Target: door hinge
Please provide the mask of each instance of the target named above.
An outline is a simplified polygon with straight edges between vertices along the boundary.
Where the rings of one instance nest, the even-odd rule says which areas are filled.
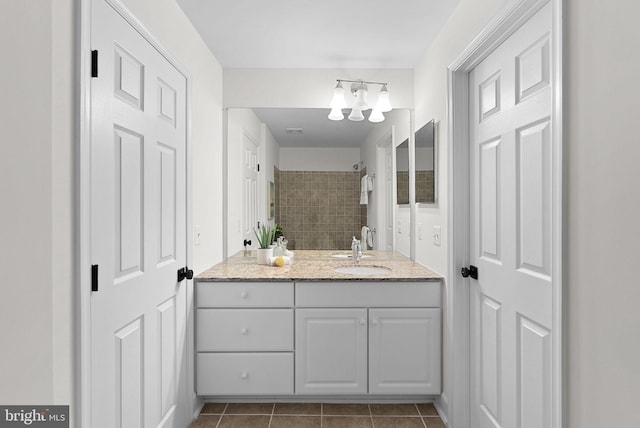
[[[98,76],[98,50],[92,50],[91,53],[91,77],[93,78],[97,78]]]
[[[477,280],[478,278],[478,268],[475,266],[471,265],[467,268],[468,267],[463,267],[461,270],[461,276],[465,278],[470,277]]]
[[[180,282],[185,279],[193,279],[193,270],[188,269],[188,267],[184,267],[177,270],[177,282]]]
[[[91,266],[91,291],[93,292],[97,292],[98,290],[98,265],[96,264]]]

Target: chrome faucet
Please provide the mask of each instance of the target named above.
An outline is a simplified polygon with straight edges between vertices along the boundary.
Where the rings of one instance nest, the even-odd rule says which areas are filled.
[[[362,255],[362,250],[360,241],[355,239],[355,237],[354,236],[352,243],[352,257],[355,264],[357,265],[360,263]]]

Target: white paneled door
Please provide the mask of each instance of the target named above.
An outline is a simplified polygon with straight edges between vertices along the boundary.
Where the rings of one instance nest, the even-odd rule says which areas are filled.
[[[98,52],[97,75],[91,82],[91,259],[98,272],[98,289],[91,294],[91,428],[183,427],[187,424],[186,353],[186,283],[177,281],[177,270],[186,264],[186,78],[163,55],[104,0],[96,0],[92,2],[91,45]]]
[[[548,3],[534,15],[475,68],[470,75],[471,233],[471,264],[478,267],[478,280],[471,282],[471,425],[479,428],[500,427],[542,428],[552,426],[552,334],[552,296],[552,163],[551,130],[552,96],[550,76],[551,7]]]

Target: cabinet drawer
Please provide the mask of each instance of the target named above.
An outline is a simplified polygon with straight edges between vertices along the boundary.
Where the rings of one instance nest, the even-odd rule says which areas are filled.
[[[198,309],[196,322],[197,328],[197,351],[293,351],[293,309]]]
[[[303,307],[441,307],[441,284],[438,280],[433,282],[306,282],[296,283],[296,306]]]
[[[197,358],[197,395],[252,395],[267,394],[271,395],[286,394],[293,394],[293,353],[198,353]]]
[[[293,283],[282,283],[270,282],[262,283],[240,282],[198,282],[196,290],[196,303],[198,307],[293,307]]]

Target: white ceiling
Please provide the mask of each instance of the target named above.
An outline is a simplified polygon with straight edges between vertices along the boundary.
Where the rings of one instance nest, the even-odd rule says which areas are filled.
[[[216,57],[225,68],[414,68],[460,0],[342,0],[177,0]]]
[[[411,69],[415,67],[460,0],[345,0],[177,0],[215,56],[224,68],[388,68]],[[375,125],[367,121],[353,122],[346,120],[336,122],[328,120],[329,109],[254,109],[257,115],[267,126],[282,147],[359,147]],[[303,128],[303,134],[286,134],[285,128]]]
[[[353,122],[346,119],[341,121],[332,121],[327,118],[329,109],[263,108],[254,108],[253,110],[260,120],[266,124],[275,139],[281,147],[325,147],[358,148],[376,124],[370,122],[366,120],[359,122]],[[302,129],[302,133],[286,133],[287,128],[295,128]]]

